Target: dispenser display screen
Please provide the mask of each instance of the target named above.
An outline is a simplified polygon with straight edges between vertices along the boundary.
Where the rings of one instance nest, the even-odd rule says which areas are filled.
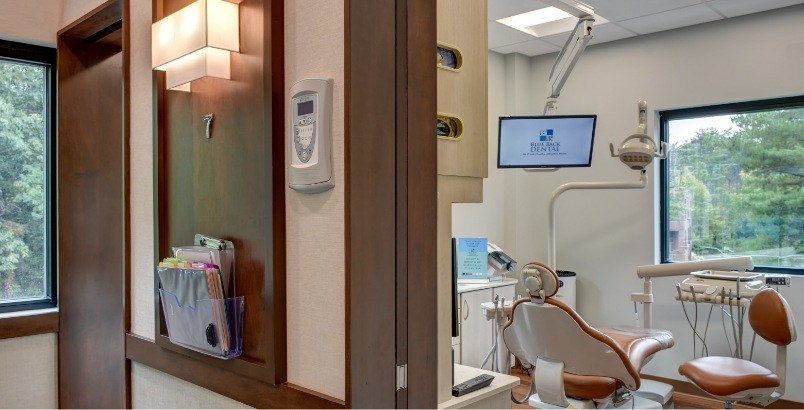
[[[596,119],[596,115],[580,115],[576,116],[541,116],[519,117],[500,117],[499,125],[498,168],[547,168],[570,167],[589,167],[591,163]]]
[[[314,103],[311,99],[310,101],[302,102],[298,103],[297,108],[297,114],[298,116],[307,115],[313,113],[314,107]]]

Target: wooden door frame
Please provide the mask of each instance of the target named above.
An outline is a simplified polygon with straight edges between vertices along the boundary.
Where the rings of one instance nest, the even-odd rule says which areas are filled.
[[[130,364],[125,358],[125,334],[130,318],[128,299],[130,271],[128,198],[129,81],[129,27],[124,23],[128,0],[108,0],[57,32],[58,76],[58,134],[56,151],[58,156],[57,201],[58,227],[57,231],[59,304],[58,367],[58,399],[60,407],[130,407]],[[97,86],[99,72],[109,79],[119,77],[121,86],[119,106],[112,101],[98,101]],[[70,146],[116,146],[120,149],[104,157],[106,163],[99,165],[88,162],[81,152]],[[76,209],[74,198],[101,205],[107,216],[87,215],[85,208]],[[102,116],[106,123],[119,117],[120,132],[107,133],[95,122]],[[110,61],[119,55],[119,73]],[[118,177],[119,185],[101,178]],[[94,70],[91,82],[85,78],[90,70]],[[103,361],[105,366],[97,367],[97,360]],[[98,223],[93,226],[91,218],[97,218]],[[85,259],[82,253],[95,256]],[[96,241],[83,241],[92,236]],[[87,289],[90,282],[95,288]]]
[[[433,55],[436,38],[436,3],[431,0],[346,0],[345,5],[346,159],[346,309],[347,407],[398,407],[433,408],[437,406],[436,221],[437,217],[436,140],[433,129],[436,112],[436,70]],[[396,390],[396,364],[407,364],[407,389]]]

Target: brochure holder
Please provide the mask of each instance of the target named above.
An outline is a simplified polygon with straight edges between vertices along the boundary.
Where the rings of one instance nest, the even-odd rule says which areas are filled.
[[[194,246],[174,247],[174,261],[167,259],[157,269],[160,285],[159,291],[170,342],[209,355],[224,359],[236,357],[242,354],[243,333],[244,298],[235,296],[234,249],[232,242],[196,234]]]
[[[172,343],[206,354],[224,359],[240,356],[242,352],[244,300],[243,296],[220,299],[212,299],[196,300],[194,306],[181,304],[177,295],[160,288],[160,295],[167,325],[169,338]]]

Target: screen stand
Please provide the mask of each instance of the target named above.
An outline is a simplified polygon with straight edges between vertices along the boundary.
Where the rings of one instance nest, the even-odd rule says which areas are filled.
[[[524,171],[529,172],[553,172],[558,170],[560,168],[523,168]]]

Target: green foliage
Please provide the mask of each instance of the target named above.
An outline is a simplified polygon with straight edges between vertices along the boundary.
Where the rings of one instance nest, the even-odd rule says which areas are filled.
[[[45,240],[45,141],[47,128],[45,123],[46,103],[46,69],[41,66],[0,60],[0,159],[0,249],[0,299],[44,296]]]
[[[670,164],[670,202],[669,212],[671,220],[690,220],[693,257],[702,257],[707,252],[726,254],[752,255],[758,264],[804,268],[804,109],[798,108],[741,114],[732,116],[733,130],[723,132],[713,129],[699,129],[693,139],[672,146]]]

